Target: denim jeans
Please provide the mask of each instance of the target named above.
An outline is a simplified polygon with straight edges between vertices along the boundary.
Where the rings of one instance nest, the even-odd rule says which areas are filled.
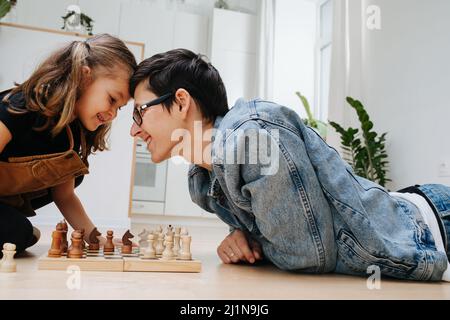
[[[231,227],[248,231],[262,246],[265,257],[281,269],[310,273],[321,273],[332,272],[356,275],[367,275],[369,266],[377,266],[383,275],[402,279],[425,280],[440,280],[447,266],[447,258],[444,253],[437,251],[430,231],[414,203],[390,195],[386,189],[375,183],[356,175],[335,149],[326,144],[314,130],[306,126],[294,111],[274,103],[259,100],[249,101],[239,100],[223,118],[217,118],[214,125],[215,130],[212,148],[212,172],[195,165],[191,166],[189,173],[189,188],[192,200],[204,209],[215,214]],[[444,219],[449,213],[450,194],[446,186],[424,185],[423,189],[439,209]],[[271,156],[270,166],[276,170],[267,170],[267,163],[262,163],[257,156],[261,150],[259,141],[263,141]],[[248,147],[255,131],[260,137],[257,148]],[[253,158],[259,161],[247,161]]]

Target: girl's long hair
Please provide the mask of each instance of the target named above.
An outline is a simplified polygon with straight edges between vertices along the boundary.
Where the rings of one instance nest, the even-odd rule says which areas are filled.
[[[135,71],[137,64],[134,56],[121,39],[105,34],[100,34],[83,41],[73,41],[56,51],[43,61],[27,80],[21,84],[17,84],[13,89],[3,100],[9,102],[9,97],[19,92],[23,93],[26,109],[16,107],[9,103],[9,111],[13,113],[38,112],[44,116],[46,120],[45,125],[34,129],[40,131],[50,128],[53,136],[59,134],[73,119],[76,102],[82,93],[83,82],[83,66],[88,66],[93,72],[94,78],[97,67],[102,67],[110,76],[114,76],[114,71],[119,67],[128,69],[130,76]],[[101,125],[91,133],[80,124],[81,132],[86,138],[86,147],[81,150],[82,156],[85,160],[92,152],[107,150],[107,138],[112,124]]]

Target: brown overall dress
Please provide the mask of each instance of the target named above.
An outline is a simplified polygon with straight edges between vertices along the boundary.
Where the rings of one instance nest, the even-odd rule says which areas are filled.
[[[84,175],[89,173],[88,166],[73,149],[74,147],[74,141],[71,129],[68,125],[66,129],[70,142],[70,146],[68,150],[64,152],[42,155],[12,158],[8,158],[8,162],[0,161],[0,202],[13,207],[17,209],[28,217],[36,215],[34,210],[41,206],[51,202],[50,188],[66,182],[76,177],[76,185],[80,184]],[[81,133],[82,148],[85,147],[85,139]],[[32,205],[36,201],[42,205]]]

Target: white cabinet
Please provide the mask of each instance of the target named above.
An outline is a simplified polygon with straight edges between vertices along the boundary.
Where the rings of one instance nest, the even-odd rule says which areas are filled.
[[[212,214],[203,210],[193,202],[190,197],[188,185],[188,176],[189,164],[180,157],[174,157],[168,161],[168,170],[167,179],[165,215],[187,216],[194,217],[215,217]]]
[[[257,56],[256,52],[257,46],[257,18],[253,15],[228,10],[218,9],[214,9],[211,28],[210,41],[210,58],[212,63],[217,69],[221,75],[227,91],[228,101],[231,108],[237,99],[242,97],[248,99],[255,98],[257,78],[256,79]]]
[[[132,41],[145,42],[145,57],[147,58],[157,53],[166,51],[172,49],[174,26],[174,18],[175,12],[162,9],[154,6],[148,2],[134,2],[126,3],[122,2],[121,7],[121,13],[119,29],[119,36]]]
[[[207,54],[208,38],[208,18],[204,16],[181,12],[176,12],[174,23],[173,44],[173,48],[181,48],[188,49],[196,53]]]
[[[94,25],[93,32],[94,34],[101,33],[108,33],[112,35],[119,35],[119,25],[121,5],[121,0],[79,0],[78,4],[80,7],[82,12],[86,14],[94,20],[93,27]],[[129,40],[126,37],[122,39],[125,39]]]

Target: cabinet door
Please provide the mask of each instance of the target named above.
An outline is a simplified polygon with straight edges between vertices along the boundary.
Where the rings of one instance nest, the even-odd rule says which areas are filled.
[[[256,52],[257,42],[257,21],[255,16],[238,12],[234,12],[229,10],[214,9],[211,30],[211,51],[210,56],[212,64],[216,67],[220,74],[227,90],[228,102],[232,107],[238,98],[252,99],[256,96],[257,70],[257,56]]]
[[[119,36],[130,41],[145,42],[145,57],[147,58],[157,53],[163,52],[172,49],[173,43],[174,21],[174,11],[165,10],[146,1],[141,1],[137,2],[127,2],[121,4],[121,13],[119,31]]]
[[[174,157],[168,161],[167,183],[165,207],[165,215],[167,215],[201,217],[206,216],[211,214],[203,210],[194,203],[192,201],[189,193],[187,171],[188,173],[189,165],[180,157]]]

